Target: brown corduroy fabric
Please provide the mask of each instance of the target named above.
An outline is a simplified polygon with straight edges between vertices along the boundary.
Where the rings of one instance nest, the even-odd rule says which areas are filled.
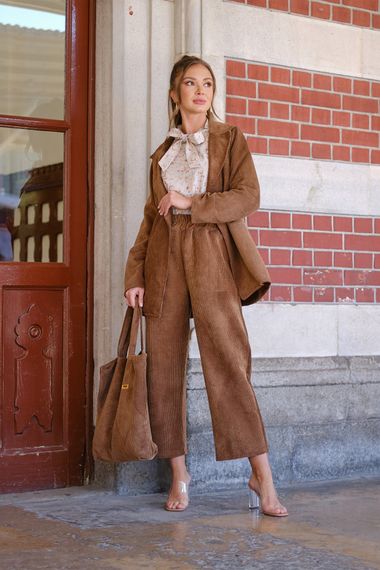
[[[224,237],[235,282],[239,292],[242,306],[258,302],[268,290],[272,282],[269,273],[243,218],[258,209],[260,200],[260,189],[256,171],[248,145],[243,132],[236,126],[210,119],[209,126],[209,166],[206,192],[193,196],[191,208],[191,222],[200,224],[207,223],[216,223]],[[144,316],[161,317],[168,267],[168,256],[171,240],[171,207],[165,216],[160,215],[157,208],[160,201],[167,193],[161,174],[159,161],[173,142],[173,137],[168,137],[151,156],[152,160],[150,170],[150,192],[144,208],[144,215],[135,242],[128,255],[124,280],[125,290],[136,287],[145,287],[145,294],[143,312]]]
[[[153,440],[158,444],[158,457],[165,458],[174,457],[187,453],[186,424],[186,368],[190,327],[189,316],[193,315],[210,409],[217,461],[252,456],[267,452],[269,448],[261,415],[251,382],[251,350],[238,290],[232,272],[227,248],[221,231],[216,223],[192,223],[190,214],[171,215],[171,246],[168,258],[168,272],[161,317],[146,316],[146,323],[148,399]]]

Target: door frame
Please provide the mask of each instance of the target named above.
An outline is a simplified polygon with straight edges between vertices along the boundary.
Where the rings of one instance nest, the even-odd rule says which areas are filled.
[[[85,386],[86,392],[85,461],[83,477],[83,485],[89,484],[94,478],[94,461],[92,453],[92,443],[94,428],[93,416],[94,402],[94,344],[93,340],[94,326],[94,239],[95,213],[95,178],[94,174],[95,164],[95,92],[96,78],[95,74],[96,64],[96,8],[97,0],[89,0],[89,13],[88,70],[88,150],[88,188],[87,195],[88,205],[87,210],[88,214],[87,223],[87,306],[86,331],[87,335],[86,344],[86,371]]]

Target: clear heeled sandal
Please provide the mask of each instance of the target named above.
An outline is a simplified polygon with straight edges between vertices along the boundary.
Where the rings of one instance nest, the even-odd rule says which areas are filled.
[[[253,489],[248,485],[249,497],[249,510],[259,509],[258,510],[259,513],[260,509],[260,495]],[[272,512],[261,509],[262,513],[270,516],[281,517],[288,516],[288,512],[282,513]]]
[[[179,512],[183,511],[188,507],[189,501],[188,497],[189,491],[189,486],[190,480],[187,484],[185,481],[178,481],[177,488],[178,492],[182,494],[186,494],[188,496],[182,500],[178,499],[179,504],[180,503],[186,503],[184,507],[180,508],[172,508],[168,507],[167,503],[165,503],[165,510],[173,512]]]

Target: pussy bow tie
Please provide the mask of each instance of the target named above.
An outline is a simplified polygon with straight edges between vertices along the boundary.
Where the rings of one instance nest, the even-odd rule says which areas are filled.
[[[201,166],[201,160],[198,151],[196,147],[205,141],[205,136],[204,134],[205,128],[201,129],[194,133],[183,133],[180,128],[174,127],[169,130],[167,137],[174,137],[175,139],[165,154],[158,163],[163,170],[166,170],[179,153],[182,143],[185,142],[185,154],[187,162],[190,168],[197,168]]]

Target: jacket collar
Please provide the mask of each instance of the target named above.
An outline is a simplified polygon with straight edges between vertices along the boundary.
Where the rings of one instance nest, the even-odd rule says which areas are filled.
[[[211,192],[220,190],[218,186],[218,178],[226,158],[230,140],[232,125],[217,121],[214,119],[209,119],[208,124],[209,133],[208,142],[208,150],[209,162],[208,177],[206,187],[206,192]],[[166,190],[162,180],[160,169],[158,162],[168,149],[174,140],[173,137],[168,137],[153,153],[150,157],[152,160],[152,180],[158,201],[166,194]]]

